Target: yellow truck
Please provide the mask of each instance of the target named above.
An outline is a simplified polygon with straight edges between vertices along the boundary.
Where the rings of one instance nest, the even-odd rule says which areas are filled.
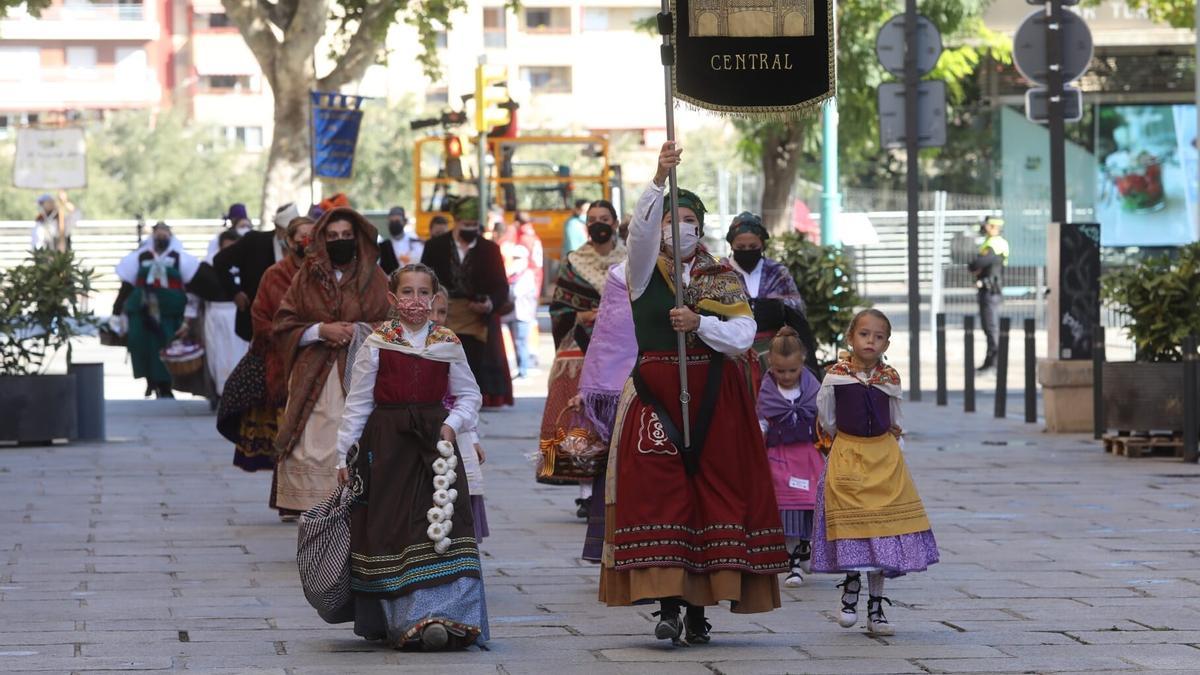
[[[599,136],[520,136],[512,138],[488,138],[485,166],[490,203],[503,210],[504,221],[511,225],[518,211],[527,213],[534,224],[548,260],[557,260],[561,255],[564,222],[572,215],[576,200],[612,199],[614,186],[619,185],[619,167],[609,165],[609,145],[606,138]],[[449,197],[478,195],[478,144],[469,138],[446,133],[419,138],[415,143],[413,159],[415,179],[414,193],[416,234],[428,238],[430,220],[437,215],[451,217],[446,211]]]

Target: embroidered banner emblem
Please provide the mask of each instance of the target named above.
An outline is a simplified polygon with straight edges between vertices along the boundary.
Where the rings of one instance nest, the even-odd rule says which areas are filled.
[[[663,425],[656,412],[649,408],[643,408],[639,420],[639,429],[638,452],[646,454],[678,455],[679,451],[669,438]]]

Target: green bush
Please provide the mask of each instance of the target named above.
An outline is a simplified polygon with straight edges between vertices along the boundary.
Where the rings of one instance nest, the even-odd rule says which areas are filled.
[[[73,252],[63,252],[47,249],[32,250],[27,263],[0,271],[0,375],[23,375],[44,373],[55,353],[69,344],[70,339],[98,323],[92,312],[83,308],[81,304],[91,291],[94,274],[92,269],[82,267],[75,259]]]
[[[1148,258],[1136,264],[1110,272],[1102,279],[1102,298],[1130,317],[1131,321],[1125,330],[1136,345],[1138,361],[1179,361],[1182,357],[1182,341],[1189,335],[1200,335],[1200,242],[1180,248],[1176,253]]]
[[[819,245],[796,233],[787,233],[770,240],[767,255],[788,267],[806,304],[807,318],[819,347],[827,349],[825,356],[832,359],[856,311],[867,304],[857,293],[853,280],[854,266],[851,258],[839,247]]]

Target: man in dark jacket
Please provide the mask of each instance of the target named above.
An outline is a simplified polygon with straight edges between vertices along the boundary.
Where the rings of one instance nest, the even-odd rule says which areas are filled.
[[[432,239],[426,243],[421,262],[432,268],[449,293],[449,310],[446,325],[458,335],[471,369],[483,395],[485,408],[513,404],[513,390],[500,327],[500,316],[510,311],[509,288],[500,246],[480,236],[479,201],[475,196],[459,199],[452,209],[455,225],[452,231]]]
[[[984,371],[994,366],[998,350],[1000,311],[1002,299],[1002,274],[1009,257],[1010,249],[1008,242],[1001,234],[1004,222],[1000,217],[988,216],[981,225],[980,229],[985,238],[973,260],[968,265],[968,269],[975,274],[981,323],[987,342],[987,349],[984,361],[979,370]]]
[[[278,209],[273,219],[274,230],[256,230],[248,232],[235,244],[217,253],[213,260],[213,267],[237,307],[235,330],[238,336],[249,342],[253,337],[252,322],[250,312],[261,279],[266,270],[287,255],[286,228],[292,218],[298,217],[297,207],[293,204],[288,204]]]
[[[380,257],[379,264],[384,273],[390,276],[395,270],[405,265],[421,261],[424,247],[424,243],[407,229],[408,221],[405,210],[401,207],[393,207],[388,213],[388,230],[380,244]]]

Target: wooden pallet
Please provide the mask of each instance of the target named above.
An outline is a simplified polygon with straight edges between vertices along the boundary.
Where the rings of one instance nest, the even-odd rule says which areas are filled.
[[[1103,437],[1105,451],[1129,458],[1136,458],[1145,456],[1182,457],[1183,453],[1183,445],[1182,438],[1178,435],[1155,435],[1151,434],[1129,435],[1108,434]]]

